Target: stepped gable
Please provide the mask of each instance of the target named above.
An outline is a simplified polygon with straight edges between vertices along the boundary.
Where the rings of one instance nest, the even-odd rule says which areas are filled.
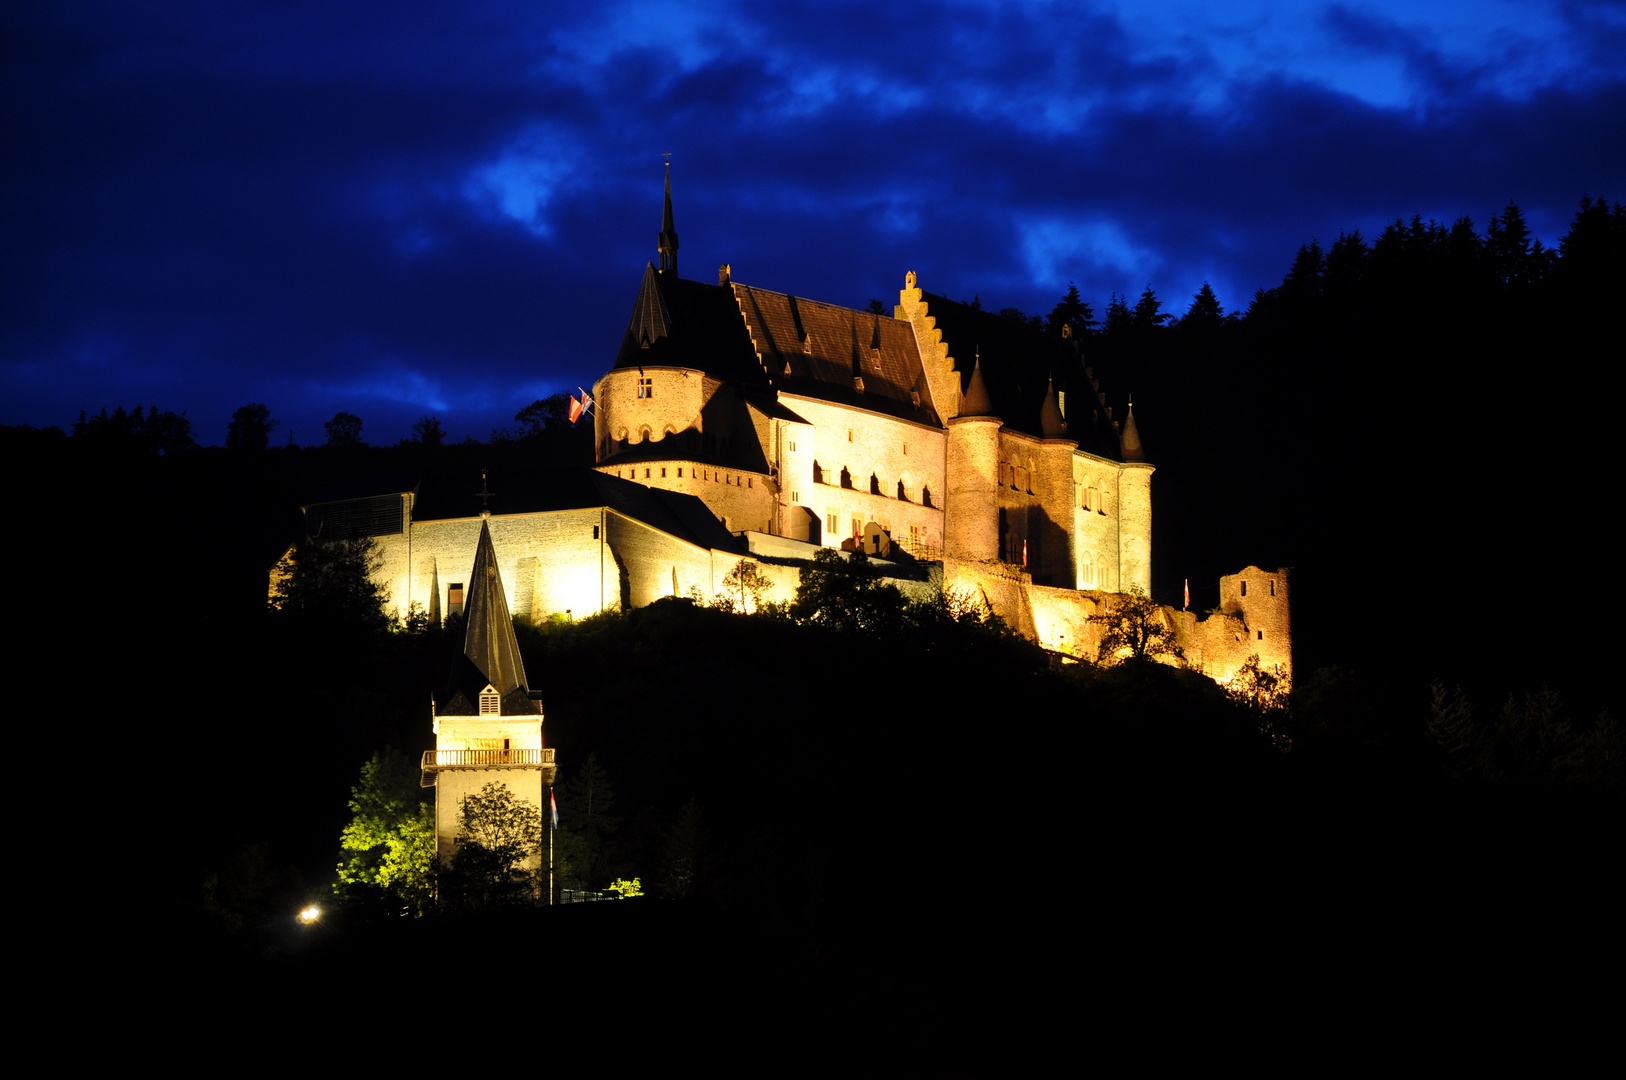
[[[1066,395],[1066,438],[1077,441],[1081,450],[1117,461],[1119,457],[1118,439],[1101,413],[1101,403],[1073,341],[923,290],[922,296],[960,373],[962,394],[968,393],[971,370],[978,364],[989,401],[988,413],[1002,418],[1007,429],[1046,438],[1046,426],[1042,417],[1046,395],[1051,388]]]
[[[668,366],[701,370],[725,380],[765,386],[767,379],[740,317],[739,307],[729,287],[679,279],[674,274],[657,272],[652,263],[647,265],[627,328],[613,367],[617,369]]]
[[[933,426],[941,426],[925,390],[926,380],[910,324],[895,318],[732,283],[739,310],[760,358],[761,367],[778,390],[851,406]]]

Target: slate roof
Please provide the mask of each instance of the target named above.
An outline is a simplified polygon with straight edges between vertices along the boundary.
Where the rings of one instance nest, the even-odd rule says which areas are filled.
[[[490,504],[493,515],[584,509],[607,507],[702,548],[734,551],[740,544],[697,496],[652,488],[587,468],[513,474],[495,473],[489,478],[493,493]],[[415,521],[469,517],[469,496],[461,492],[452,493],[440,500],[435,492],[426,492],[418,499]]]
[[[908,323],[887,316],[833,305],[735,283],[733,289],[768,378],[778,390],[817,398],[940,427],[931,405],[912,328]]]
[[[465,608],[464,644],[462,660],[453,667],[452,682],[438,710],[445,715],[477,715],[480,694],[488,683],[502,696],[503,715],[540,715],[542,707],[530,697],[524,668],[502,586],[488,522],[483,520]]]
[[[930,293],[922,295],[961,372],[963,393],[969,390],[970,372],[979,365],[989,404],[983,413],[1000,417],[1008,429],[1045,438],[1045,424],[1041,416],[1049,388],[1066,393],[1066,438],[1076,441],[1083,450],[1114,460],[1121,460],[1118,435],[1111,427],[1080,353],[1072,340],[1036,330],[1028,325]]]
[[[733,294],[727,286],[709,285],[658,273],[652,264],[647,264],[627,329],[613,366],[616,370],[660,365],[698,369],[730,381],[766,387],[768,378],[756,357]]]

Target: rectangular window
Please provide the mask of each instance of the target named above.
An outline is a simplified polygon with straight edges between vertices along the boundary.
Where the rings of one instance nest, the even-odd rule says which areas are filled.
[[[852,536],[862,536],[864,522],[862,516],[852,516]]]
[[[647,377],[639,379],[637,396],[641,399],[647,399],[652,398],[652,378]]]
[[[827,516],[827,531],[832,536],[836,535],[839,527],[838,522],[838,514],[830,512]]]
[[[854,434],[853,429],[847,429],[847,435],[849,443],[854,442]]]
[[[793,489],[790,493],[791,504],[799,504],[799,492]]]
[[[462,613],[464,605],[464,586],[460,583],[451,583],[448,589],[448,613]]]
[[[1247,595],[1247,583],[1245,580],[1240,583],[1240,595],[1244,597]]]
[[[667,468],[662,466],[661,471],[661,478],[667,478]]]
[[[646,467],[644,475],[645,478],[651,478],[651,469],[648,467]]]
[[[1264,635],[1262,630],[1257,631],[1257,640],[1263,640]]]
[[[754,477],[747,477],[747,488],[754,488]]]
[[[600,539],[600,525],[593,525],[593,539],[596,540]]]
[[[1276,584],[1273,579],[1269,584],[1269,595],[1274,596],[1276,595]]]
[[[794,440],[788,440],[788,446],[789,452],[795,453],[796,449],[796,444]]]
[[[677,472],[677,478],[683,478],[684,472],[683,467],[678,467]]]

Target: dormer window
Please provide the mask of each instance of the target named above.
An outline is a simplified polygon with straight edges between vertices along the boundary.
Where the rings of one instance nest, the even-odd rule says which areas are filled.
[[[500,715],[501,709],[501,695],[492,684],[488,684],[479,696],[479,711],[481,715]]]

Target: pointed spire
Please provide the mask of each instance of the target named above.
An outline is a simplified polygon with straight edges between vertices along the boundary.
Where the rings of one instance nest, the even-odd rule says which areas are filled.
[[[1146,458],[1134,416],[1132,398],[1128,406],[1126,417],[1120,432],[1121,456],[1125,462],[1144,462]]]
[[[984,381],[980,373],[980,353],[979,351],[967,389],[962,398],[958,415],[963,417],[974,416],[992,416],[992,405]]]
[[[669,159],[666,164],[665,191],[662,226],[658,241],[658,246],[660,257],[660,273],[677,277],[677,267],[678,236],[675,230],[670,181],[670,164]]]
[[[526,692],[527,684],[524,669],[500,577],[489,528],[489,521],[483,519],[465,612],[465,633],[464,654],[468,660],[504,699],[504,713],[513,712],[507,699],[516,690]]]
[[[1064,438],[1067,433],[1066,424],[1059,407],[1052,377],[1047,387],[1047,391],[1042,404],[1040,414],[1041,431],[1045,438]]]
[[[629,328],[629,335],[640,349],[648,349],[671,332],[671,318],[653,264],[646,263],[646,271],[635,304]]]

